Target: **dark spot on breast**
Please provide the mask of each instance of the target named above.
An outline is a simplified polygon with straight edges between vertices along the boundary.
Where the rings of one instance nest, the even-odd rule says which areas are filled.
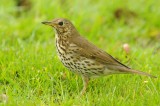
[[[81,65],[86,66],[85,64],[81,63]]]
[[[93,65],[97,65],[94,63],[90,64]]]
[[[76,68],[76,67],[75,63],[73,66]]]
[[[92,59],[96,59],[96,57],[92,55],[91,56]]]
[[[71,65],[74,65],[72,64],[74,63],[70,62]]]
[[[79,65],[80,65],[80,63],[76,63]]]
[[[87,71],[89,69],[83,68],[84,71]]]
[[[87,63],[91,63],[89,61],[86,60],[83,62]]]
[[[88,68],[85,66],[83,66],[83,68]]]
[[[93,71],[91,73],[95,74],[96,76],[97,73]]]
[[[73,58],[73,62],[75,63],[79,60],[74,59]]]
[[[80,57],[76,57],[77,60],[80,60]]]
[[[104,71],[97,71],[101,74],[104,74]]]
[[[68,58],[66,58],[67,63],[70,59]]]

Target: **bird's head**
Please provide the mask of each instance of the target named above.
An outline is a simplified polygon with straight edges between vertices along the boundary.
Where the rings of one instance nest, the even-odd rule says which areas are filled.
[[[54,19],[51,21],[46,21],[42,22],[43,24],[51,26],[55,29],[56,33],[57,33],[61,35],[65,34],[69,34],[70,32],[70,35],[73,31],[77,31],[76,30],[74,26],[69,20],[62,18],[56,18],[58,19]]]

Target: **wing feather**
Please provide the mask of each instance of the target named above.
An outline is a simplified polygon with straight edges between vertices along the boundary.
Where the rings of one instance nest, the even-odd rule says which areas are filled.
[[[149,76],[155,78],[156,78],[156,77],[147,73],[141,71],[135,70],[132,69],[123,64],[114,58],[106,52],[96,47],[96,46],[89,42],[87,40],[80,36],[75,36],[77,37],[73,37],[70,41],[76,45],[78,46],[76,47],[80,48],[75,51],[77,55],[80,55],[88,58],[93,59],[98,62],[102,64],[106,65],[107,69],[115,70],[123,73],[133,73],[143,75]]]
[[[115,65],[113,66],[121,67],[129,69],[131,69],[125,65],[121,63],[106,52],[98,48],[94,45],[82,37],[81,36],[77,36],[71,39],[73,40],[70,40],[80,48],[80,49],[77,50],[77,54],[84,56],[88,58],[96,60],[98,62],[103,63],[101,64],[105,64],[109,66]]]

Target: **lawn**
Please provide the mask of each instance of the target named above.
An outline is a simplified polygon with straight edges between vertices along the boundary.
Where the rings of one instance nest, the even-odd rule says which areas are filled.
[[[24,6],[17,6],[16,0],[1,0],[0,3],[0,105],[17,106],[31,106],[38,105],[42,106],[49,105],[51,106],[55,105],[68,106],[72,105],[77,106],[153,106],[160,106],[160,79],[159,81],[160,73],[160,0],[134,0],[130,1],[122,0],[117,0],[113,1],[109,0],[83,0],[83,2],[79,0],[32,0]],[[83,84],[80,76],[75,75],[64,67],[56,55],[54,32],[52,28],[41,24],[42,21],[51,20],[59,17],[70,19],[82,36],[83,36],[91,42],[98,46],[100,48],[104,50],[123,63],[135,69],[149,73],[158,77],[159,78],[151,78],[144,76],[130,74],[120,75],[113,75],[97,78],[90,81],[86,95],[80,96],[80,92],[83,86]],[[130,45],[130,53],[128,54],[123,50],[123,46],[126,42]]]

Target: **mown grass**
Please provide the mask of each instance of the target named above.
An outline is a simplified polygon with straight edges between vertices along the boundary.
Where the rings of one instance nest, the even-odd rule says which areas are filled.
[[[8,103],[0,102],[1,105],[27,105],[25,106],[34,105],[60,105],[65,106],[76,105],[80,106],[87,105],[91,105],[104,106],[108,105],[115,106],[156,106],[160,105],[160,82],[159,78],[160,72],[160,20],[159,21],[160,13],[160,1],[147,0],[149,1],[141,0],[128,1],[122,0],[111,1],[107,0],[97,1],[86,0],[82,2],[77,0],[73,1],[71,0],[66,1],[60,0],[47,0],[41,1],[35,0],[31,1],[32,5],[30,10],[19,13],[14,1],[1,0],[0,7],[0,94],[6,94],[8,98]],[[143,76],[133,75],[113,75],[101,78],[91,80],[87,92],[84,96],[79,96],[79,93],[83,85],[80,77],[67,70],[60,62],[56,54],[53,29],[41,24],[41,21],[50,20],[58,17],[62,17],[67,18],[72,21],[80,33],[96,45],[111,54],[125,64],[135,69],[150,73],[158,77],[157,79],[154,79]],[[133,11],[136,15],[128,18],[124,15],[122,19],[118,20],[114,15],[114,11],[119,8],[121,8],[127,11]],[[132,52],[126,56],[125,52],[121,49],[124,43],[129,43]]]

